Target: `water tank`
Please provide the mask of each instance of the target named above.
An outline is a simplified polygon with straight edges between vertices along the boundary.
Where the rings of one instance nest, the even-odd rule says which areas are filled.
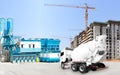
[[[0,36],[4,33],[5,23],[6,23],[4,18],[0,18]]]
[[[6,29],[8,33],[12,34],[13,32],[13,20],[10,18],[7,19],[7,24]]]
[[[3,40],[2,35],[3,37],[5,27],[6,21],[4,18],[0,18],[0,43],[3,43],[4,38]],[[1,48],[0,47],[0,49],[1,49]]]

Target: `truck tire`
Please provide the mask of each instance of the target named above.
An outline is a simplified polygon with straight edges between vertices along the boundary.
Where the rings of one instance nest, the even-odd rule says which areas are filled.
[[[90,67],[90,68],[92,71],[96,71],[97,69],[97,65],[96,64],[92,64]]]
[[[71,64],[71,67],[72,71],[78,71],[78,68],[77,64]]]
[[[82,73],[86,73],[90,70],[89,69],[86,65],[87,64],[80,64],[79,67],[79,71]]]
[[[96,68],[91,68],[92,71],[96,71],[98,69]]]
[[[60,68],[65,69],[65,65],[62,61],[61,66],[62,67]]]

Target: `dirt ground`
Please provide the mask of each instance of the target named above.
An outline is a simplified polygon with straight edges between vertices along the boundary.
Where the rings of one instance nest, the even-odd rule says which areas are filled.
[[[70,68],[68,69],[61,69],[60,64],[61,63],[40,63],[42,62],[38,63],[0,63],[0,75],[119,75],[120,71],[120,62],[113,61],[115,62],[109,61],[110,62],[106,61],[108,62],[104,62],[107,67],[107,68],[101,70],[93,71],[89,71],[88,73],[84,74],[80,73],[79,71],[75,72],[73,72]]]

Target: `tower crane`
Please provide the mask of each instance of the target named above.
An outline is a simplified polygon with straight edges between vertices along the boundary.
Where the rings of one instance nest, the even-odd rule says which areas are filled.
[[[85,6],[77,6],[65,5],[52,4],[45,4],[45,6],[59,6],[64,7],[77,8],[81,8],[85,9],[85,18],[86,30],[86,34],[85,32],[86,37],[84,38],[86,38],[86,42],[88,42],[88,37],[87,33],[88,29],[88,9],[97,9],[94,7],[90,7],[86,4],[88,3],[85,3]]]

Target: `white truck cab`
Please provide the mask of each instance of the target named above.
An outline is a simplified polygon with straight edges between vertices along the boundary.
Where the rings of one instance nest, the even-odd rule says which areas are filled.
[[[67,62],[71,60],[71,54],[73,50],[74,49],[70,48],[67,47],[63,49],[60,54],[60,62],[62,63],[63,62]]]

